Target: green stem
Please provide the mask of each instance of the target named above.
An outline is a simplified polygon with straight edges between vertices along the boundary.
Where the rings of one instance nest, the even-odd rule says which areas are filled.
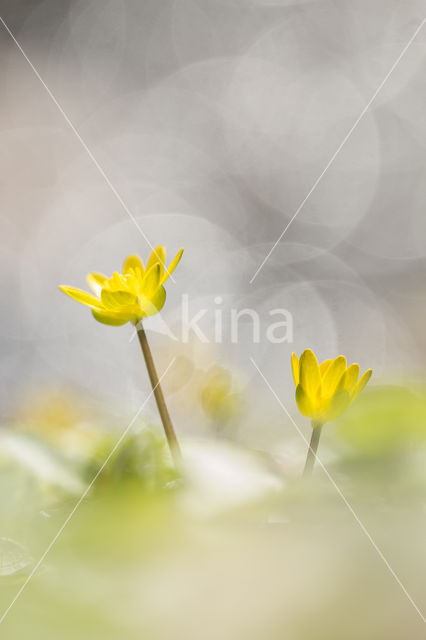
[[[139,324],[137,332],[154,395],[171,453],[176,467],[179,468],[182,461],[182,456],[180,448],[173,426],[167,407],[153,359],[145,331]]]
[[[321,432],[323,424],[312,421],[312,433],[303,474],[305,476],[310,475],[313,469],[317,450]]]

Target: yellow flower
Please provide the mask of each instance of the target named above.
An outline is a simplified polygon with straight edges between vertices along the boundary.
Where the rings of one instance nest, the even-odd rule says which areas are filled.
[[[223,426],[237,416],[242,404],[242,396],[238,393],[232,393],[232,375],[228,370],[220,366],[212,366],[205,374],[200,391],[201,404],[205,412],[214,422],[219,423]]]
[[[358,396],[367,384],[372,374],[372,369],[368,369],[358,381],[359,365],[354,363],[347,367],[346,358],[341,355],[334,359],[326,360],[320,364],[312,351],[308,349],[301,354],[300,361],[294,352],[292,356],[292,368],[294,380],[296,387],[296,400],[299,410],[305,417],[309,417],[317,426],[337,419]]]
[[[115,272],[111,278],[99,273],[90,273],[87,277],[87,281],[95,295],[73,287],[61,285],[59,288],[72,298],[91,308],[94,318],[102,323],[115,326],[119,326],[129,322],[136,324],[144,317],[153,315],[159,312],[165,303],[166,293],[163,285],[178,264],[183,252],[183,248],[179,251],[167,269],[165,269],[166,252],[164,246],[158,246],[153,250],[145,268],[139,257],[134,255],[129,256],[124,262],[122,274]]]

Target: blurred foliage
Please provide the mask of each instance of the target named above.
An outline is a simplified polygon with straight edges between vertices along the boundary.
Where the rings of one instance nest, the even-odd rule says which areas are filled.
[[[376,387],[365,392],[341,419],[338,424],[338,431],[341,436],[353,449],[358,455],[384,458],[391,455],[400,456],[426,442],[426,390],[422,388],[386,387]]]
[[[170,483],[177,480],[178,476],[172,464],[167,446],[164,437],[159,433],[149,428],[142,428],[139,433],[130,433],[120,445],[111,457],[99,476],[99,484],[118,483],[128,479],[137,479],[147,489],[157,489],[166,487]],[[101,467],[112,450],[121,434],[117,433],[111,435],[103,436],[93,450],[91,458],[88,463],[85,473],[86,478],[90,479]]]
[[[290,478],[270,452],[254,452],[223,439],[199,443],[183,442],[186,466],[182,479],[173,470],[162,433],[141,417],[101,471],[102,466],[129,422],[128,416],[113,419],[86,407],[78,397],[54,395],[51,406],[48,395],[38,399],[33,412],[28,407],[0,431],[0,614],[4,612],[65,522],[65,528],[8,614],[0,629],[6,640],[109,640],[124,639],[247,640],[338,640],[423,638],[424,623],[325,474],[317,466],[311,479]],[[374,388],[365,393],[333,428],[329,425],[320,446],[320,456],[357,515],[421,609],[424,605],[425,556],[420,553],[426,531],[424,494],[426,485],[425,448],[426,403],[424,389]],[[222,400],[235,392],[226,370],[213,369],[203,381],[211,393],[205,396],[207,411],[219,421],[233,415],[221,407]],[[93,487],[67,522],[85,488],[99,472]],[[300,450],[300,470],[306,452]]]
[[[135,478],[147,487],[160,487],[177,478],[162,433],[139,419],[115,452],[115,446],[131,418],[113,423],[110,418],[87,408],[76,395],[56,392],[34,397],[18,415],[13,427],[13,431],[6,436],[16,444],[13,448],[18,458],[25,458],[27,471],[34,473],[37,480],[41,479],[48,469],[52,470],[48,480],[53,484],[60,482],[63,492],[78,493],[99,471],[108,457],[108,462],[99,474],[98,486]],[[66,483],[61,469],[72,470],[79,477],[79,481]],[[21,455],[25,447],[33,448],[28,455]]]

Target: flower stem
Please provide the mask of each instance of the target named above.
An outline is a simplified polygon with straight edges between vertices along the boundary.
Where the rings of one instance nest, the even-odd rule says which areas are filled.
[[[179,468],[182,461],[182,456],[180,448],[166,404],[157,373],[145,331],[140,325],[137,329],[138,338],[141,346],[147,369],[153,391],[158,409],[175,466]]]
[[[310,475],[312,472],[315,460],[322,427],[321,423],[312,422],[312,433],[309,447],[303,474],[305,476]]]

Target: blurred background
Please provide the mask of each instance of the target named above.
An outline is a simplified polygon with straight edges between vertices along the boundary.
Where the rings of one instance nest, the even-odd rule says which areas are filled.
[[[5,608],[149,392],[148,378],[130,325],[118,329],[97,324],[87,309],[62,295],[58,283],[85,288],[85,273],[119,271],[124,257],[134,252],[147,259],[153,245],[166,244],[171,259],[182,245],[186,253],[168,286],[164,320],[179,335],[182,294],[188,295],[191,312],[208,309],[200,324],[210,343],[175,341],[153,329],[149,336],[160,373],[177,357],[163,384],[187,462],[188,485],[182,487],[169,461],[153,400],[146,405],[124,447],[101,474],[96,500],[86,504],[4,623],[7,638],[137,638],[143,631],[148,638],[378,638],[423,637],[423,621],[325,476],[318,469],[311,483],[297,484],[307,445],[251,363],[253,357],[304,435],[310,438],[310,423],[297,413],[289,356],[310,346],[323,359],[341,354],[374,372],[370,387],[343,419],[323,431],[320,455],[420,609],[425,605],[423,538],[425,533],[426,334],[425,87],[426,26],[420,32],[254,281],[254,274],[425,16],[424,2],[387,0],[0,0],[0,14],[40,76],[40,80],[4,26],[0,24],[0,260],[2,292],[0,383],[2,508],[0,599]],[[294,320],[293,343],[272,344],[264,338],[270,309],[288,309]],[[254,345],[250,325],[242,326],[237,344],[231,342],[227,320],[231,309],[255,308],[261,319],[261,341]],[[215,296],[222,296],[223,342],[214,343]]]

